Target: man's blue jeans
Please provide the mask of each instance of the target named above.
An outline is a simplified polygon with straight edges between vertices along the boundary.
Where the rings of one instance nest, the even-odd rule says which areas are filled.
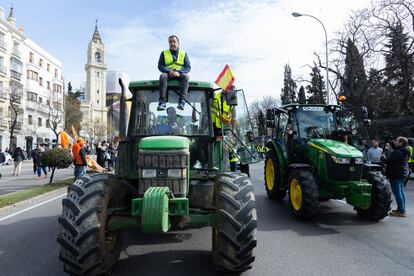
[[[404,213],[406,212],[405,205],[405,196],[403,188],[403,183],[404,179],[396,179],[394,180],[390,180],[391,187],[398,206],[398,211],[402,213]]]
[[[76,179],[84,175],[85,171],[85,166],[81,165],[75,165],[74,173],[75,175],[75,179]]]

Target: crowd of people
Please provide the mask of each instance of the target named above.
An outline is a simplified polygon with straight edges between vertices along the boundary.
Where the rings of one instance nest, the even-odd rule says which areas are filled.
[[[72,153],[74,161],[74,172],[75,178],[79,178],[86,173],[86,169],[89,167],[98,172],[112,171],[115,165],[117,152],[116,147],[113,143],[108,143],[105,141],[95,144],[96,162],[88,156],[91,154],[91,150],[89,146],[87,141],[82,138],[78,138],[76,143],[72,147]]]
[[[414,168],[414,139],[409,139],[400,136],[391,141],[383,143],[383,147],[380,146],[380,142],[376,140],[371,140],[371,145],[365,144],[364,154],[368,162],[372,164],[376,164],[382,166],[386,175],[390,182],[391,188],[397,203],[398,208],[391,211],[390,216],[405,217],[407,216],[405,204],[405,199],[404,186],[406,186],[409,178]]]

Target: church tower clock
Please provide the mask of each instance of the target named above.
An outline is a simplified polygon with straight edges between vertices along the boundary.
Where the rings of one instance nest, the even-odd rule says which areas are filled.
[[[85,66],[86,73],[85,104],[88,104],[89,108],[89,116],[88,121],[101,125],[106,128],[107,124],[106,90],[106,74],[107,66],[105,63],[104,46],[99,33],[97,24],[96,24],[92,39],[88,44],[87,63]]]

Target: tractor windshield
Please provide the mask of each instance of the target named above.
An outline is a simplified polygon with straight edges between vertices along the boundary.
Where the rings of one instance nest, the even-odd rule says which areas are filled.
[[[210,136],[209,111],[206,98],[206,92],[202,90],[190,90],[186,98],[187,100],[183,111],[177,108],[179,96],[172,90],[168,90],[168,100],[166,104],[167,108],[161,111],[157,110],[159,99],[159,94],[158,90],[142,90],[136,92],[136,102],[137,106],[136,119],[136,126],[134,130],[134,135],[161,135],[204,136]]]
[[[296,118],[296,126],[298,130],[300,137],[308,139],[313,138],[331,138],[332,133],[335,129],[334,120],[332,112],[326,110],[321,106],[302,106],[297,110],[295,114]]]

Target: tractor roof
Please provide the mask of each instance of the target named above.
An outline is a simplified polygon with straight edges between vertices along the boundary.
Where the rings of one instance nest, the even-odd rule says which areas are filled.
[[[336,110],[340,109],[340,107],[339,105],[329,104],[330,105],[324,104],[306,104],[290,103],[292,104],[287,104],[280,107],[281,109],[288,110],[296,110],[300,107],[313,106],[317,106],[324,107],[324,108],[328,107],[328,109]]]
[[[141,80],[139,81],[134,81],[130,82],[129,87],[132,90],[136,90],[140,89],[143,90],[147,90],[157,88],[158,90],[159,86],[159,80]],[[190,81],[189,84],[189,89],[212,89],[214,88],[212,83],[208,82],[198,81]],[[178,80],[169,80],[168,82],[168,86],[171,87],[175,87],[179,88],[180,84]]]

